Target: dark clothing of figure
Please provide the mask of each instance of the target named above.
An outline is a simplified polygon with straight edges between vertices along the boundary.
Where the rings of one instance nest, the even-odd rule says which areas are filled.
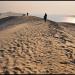
[[[27,17],[29,14],[30,13],[27,13]]]
[[[47,14],[45,12],[44,19],[45,23],[47,19]]]

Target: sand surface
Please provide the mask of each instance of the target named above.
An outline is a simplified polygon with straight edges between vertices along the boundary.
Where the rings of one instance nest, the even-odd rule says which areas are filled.
[[[47,21],[46,23],[38,18],[37,17],[34,21],[33,17],[29,17],[25,23],[17,24],[16,24],[1,31],[0,32],[0,74],[63,74],[75,74],[75,31],[72,27],[66,27],[63,25],[59,25],[56,23],[51,21]]]

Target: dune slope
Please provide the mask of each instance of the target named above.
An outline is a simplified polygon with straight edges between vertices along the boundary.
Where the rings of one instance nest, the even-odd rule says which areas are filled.
[[[4,24],[10,24],[11,27],[8,27],[1,31],[0,32],[0,73],[3,74],[50,74],[48,73],[55,74],[71,74],[75,74],[75,37],[71,34],[67,33],[69,32],[69,28],[66,28],[61,22],[60,26],[59,24],[48,20],[46,23],[40,18],[31,16],[27,17],[22,17],[15,19],[17,20],[12,19],[12,21],[15,21],[15,23],[11,23],[11,21],[9,20]],[[22,22],[17,22],[20,20]],[[74,30],[71,31],[74,32]]]

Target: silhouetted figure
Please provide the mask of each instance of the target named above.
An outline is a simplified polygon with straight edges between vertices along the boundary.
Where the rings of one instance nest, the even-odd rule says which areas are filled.
[[[25,14],[22,15],[25,16]]]
[[[45,23],[47,19],[47,14],[45,12],[44,19]]]
[[[27,17],[29,15],[28,11],[27,13]]]

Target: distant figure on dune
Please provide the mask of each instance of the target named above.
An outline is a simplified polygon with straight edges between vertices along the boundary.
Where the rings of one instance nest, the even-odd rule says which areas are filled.
[[[28,11],[27,13],[27,17],[29,15]]]
[[[45,23],[47,19],[47,14],[45,12],[44,19]]]
[[[25,16],[25,14],[22,15]]]

